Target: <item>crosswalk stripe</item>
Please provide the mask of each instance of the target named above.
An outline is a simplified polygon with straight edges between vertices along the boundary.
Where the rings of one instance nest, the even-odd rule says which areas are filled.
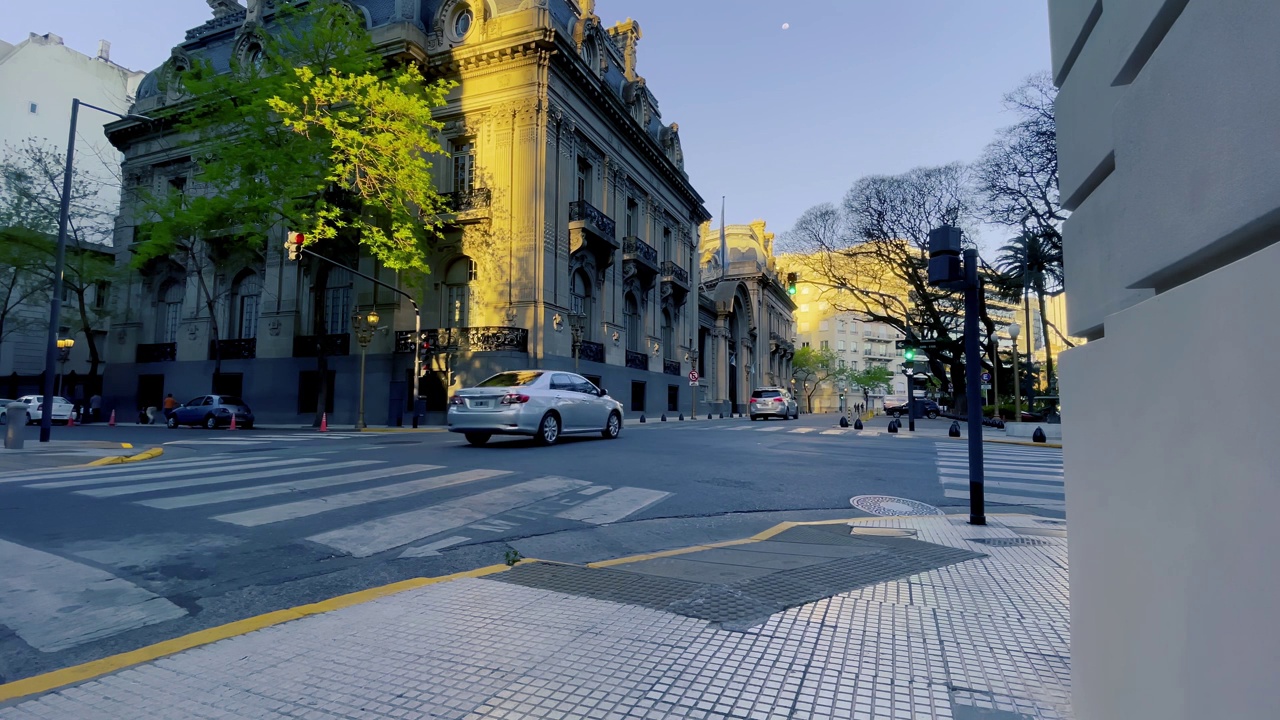
[[[799,428],[788,431],[794,434],[805,434],[814,432],[818,429],[810,427],[811,428]]]
[[[213,519],[247,527],[252,527],[304,517],[342,508],[351,507],[377,501],[416,494],[454,485],[511,474],[512,471],[481,469],[476,469],[369,489],[215,516]]]
[[[1003,469],[1032,467],[1061,472],[1063,468],[1062,464],[1040,463],[1024,463],[996,462],[988,461],[984,456],[984,467],[990,468]],[[938,461],[939,467],[968,467],[968,462],[966,458],[964,461],[956,460]]]
[[[765,427],[763,428],[755,428],[759,432],[773,432],[780,431],[784,429],[783,427]]]
[[[1018,495],[993,494],[984,492],[984,500],[990,502],[1018,505],[1028,505],[1047,509],[1066,510],[1066,504],[1064,500],[1044,499]],[[945,497],[966,500],[971,499],[968,490],[945,490]]]
[[[136,504],[162,509],[171,509],[221,503],[323,488],[394,477],[412,473],[441,469],[440,465],[411,465],[369,471],[243,488],[140,501]],[[363,462],[351,462],[324,466],[329,469],[367,464]]]
[[[81,478],[28,485],[29,487],[43,489],[53,489],[115,483],[122,483],[174,476],[179,471],[174,468],[168,468],[159,472],[137,471],[136,475],[102,477],[100,473]],[[243,459],[224,466],[212,465],[220,471],[232,471],[289,465],[311,462],[317,462],[317,458],[302,458],[281,460],[251,461]],[[186,466],[191,467],[192,463],[188,462]]]
[[[544,477],[419,509],[345,527],[311,536],[306,539],[349,553],[356,557],[365,557],[460,527],[566,492],[589,486],[589,482],[559,477]]]
[[[162,443],[167,446],[172,445],[227,446],[243,446],[264,445],[269,444],[269,441],[263,440],[227,440],[217,439],[215,440],[187,440],[171,441]]]
[[[984,480],[984,487],[991,487],[1054,495],[1064,497],[1065,493],[1061,486],[1056,487],[1049,485],[1036,485],[1038,484]],[[941,482],[945,485],[968,487],[969,483],[968,478],[944,478]]]
[[[191,465],[191,460],[168,460],[164,461],[148,461],[140,465],[131,463],[124,465],[67,468],[54,470],[38,471],[31,471],[6,476],[0,479],[0,483],[9,483],[28,482],[65,477],[72,477],[90,474],[97,476],[106,476],[141,472],[140,467],[149,470],[154,468],[171,467],[182,465],[187,466]]]
[[[1059,482],[1063,480],[1063,474],[1047,474],[1027,472],[1014,472],[990,470],[984,467],[982,474],[986,477],[1040,480]],[[968,471],[958,468],[952,469],[939,469],[940,476],[968,476]]]
[[[360,460],[337,465],[326,463],[320,466],[302,467],[278,467],[258,472],[231,474],[222,474],[221,470],[216,475],[161,482],[113,486],[111,487],[74,491],[78,494],[94,497],[113,497],[150,492],[229,483],[275,477],[311,471],[317,468],[347,467],[366,464]],[[286,462],[262,463],[254,467],[260,468],[269,465],[295,465],[318,462],[316,458],[306,458]]]
[[[845,429],[831,429],[820,432],[821,435],[842,435],[846,434],[851,431]]]
[[[672,493],[633,487],[622,487],[557,514],[557,517],[576,520],[597,525],[612,523],[653,505],[670,496]]]

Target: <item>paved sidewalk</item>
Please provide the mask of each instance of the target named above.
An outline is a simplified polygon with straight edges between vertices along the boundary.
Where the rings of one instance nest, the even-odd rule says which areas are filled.
[[[36,698],[0,707],[0,720],[47,718],[593,718],[696,718],[704,720],[808,718],[1004,720],[1070,718],[1066,536],[1062,522],[1012,514],[990,517],[988,527],[973,527],[954,517],[871,518],[853,521],[776,528],[749,540],[582,567],[525,561],[510,571],[411,589],[355,606],[294,620],[138,665]],[[876,528],[898,528],[914,537],[883,537]],[[842,584],[847,589],[815,601],[811,598]],[[704,574],[701,590],[688,577]]]

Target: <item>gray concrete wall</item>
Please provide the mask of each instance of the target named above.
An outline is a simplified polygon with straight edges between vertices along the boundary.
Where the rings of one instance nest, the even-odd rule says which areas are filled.
[[[1273,315],[1280,298],[1275,279],[1280,263],[1280,163],[1276,162],[1280,61],[1280,3],[1208,0],[1049,0],[1054,69],[1061,90],[1057,108],[1062,197],[1074,212],[1064,227],[1070,332],[1093,341],[1063,354],[1060,361],[1068,516],[1072,525],[1071,570],[1073,707],[1080,720],[1279,717],[1280,627],[1273,616],[1280,603],[1280,574],[1271,555],[1280,535],[1270,511],[1280,499],[1280,448],[1263,437],[1280,396],[1266,377],[1267,362],[1280,348]],[[1212,377],[1240,389],[1227,415],[1195,418],[1185,406],[1185,390],[1205,387]]]

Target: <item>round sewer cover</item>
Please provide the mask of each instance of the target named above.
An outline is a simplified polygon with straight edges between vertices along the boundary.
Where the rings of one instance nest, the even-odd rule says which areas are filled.
[[[871,527],[851,525],[851,535],[875,536],[884,537],[913,537],[917,535],[917,530],[912,528]]]
[[[891,496],[875,495],[864,495],[851,498],[851,505],[855,508],[874,515],[883,516],[940,516],[944,514],[941,510],[934,506],[913,500]]]

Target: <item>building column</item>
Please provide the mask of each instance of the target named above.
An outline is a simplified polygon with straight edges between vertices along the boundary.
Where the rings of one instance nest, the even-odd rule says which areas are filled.
[[[728,402],[728,385],[729,367],[728,358],[729,348],[728,344],[729,334],[727,325],[728,319],[726,314],[722,313],[717,316],[716,325],[712,332],[715,353],[714,362],[715,374],[713,388],[713,401],[718,403],[722,406]]]

